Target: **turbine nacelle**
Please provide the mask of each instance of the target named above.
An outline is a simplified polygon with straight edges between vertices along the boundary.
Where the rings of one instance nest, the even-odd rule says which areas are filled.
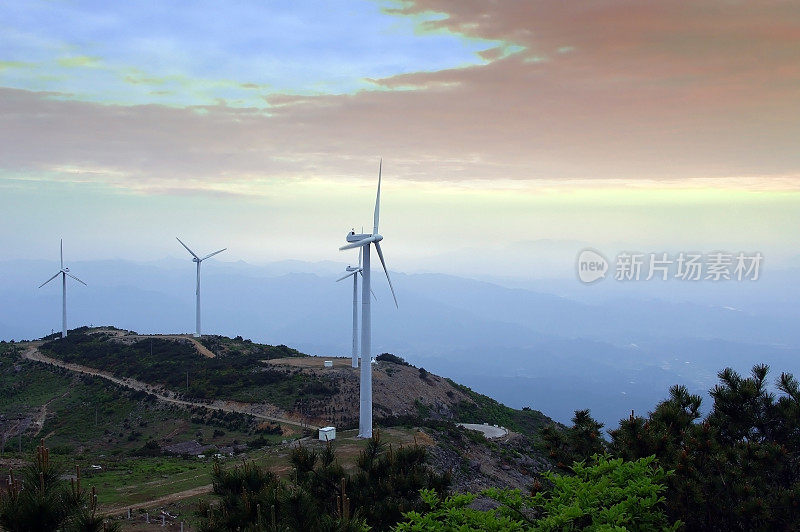
[[[347,239],[350,243],[340,247],[339,250],[352,249],[358,247],[362,247],[371,243],[376,243],[376,248],[380,248],[378,243],[383,240],[383,236],[376,233],[371,235],[348,235]],[[355,237],[363,237],[365,238],[352,239]],[[379,255],[382,252],[378,251]]]
[[[346,239],[347,242],[357,242],[359,241],[370,237],[374,235],[370,234],[366,234],[362,233],[361,234],[357,234],[353,231],[351,231],[351,232],[347,234]]]

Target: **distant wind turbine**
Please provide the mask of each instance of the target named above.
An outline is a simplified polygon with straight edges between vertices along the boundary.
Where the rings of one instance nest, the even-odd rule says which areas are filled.
[[[69,273],[69,268],[64,266],[63,253],[63,239],[60,240],[60,270],[50,278],[39,286],[40,289],[61,274],[62,278],[62,338],[66,338],[67,334],[66,293],[66,277],[68,276],[86,286],[86,283]]]
[[[353,231],[346,236],[348,244],[338,249],[343,250],[358,247],[364,248],[363,259],[362,309],[361,352],[360,389],[360,405],[359,438],[372,438],[372,373],[371,354],[371,324],[370,301],[371,286],[370,281],[370,244],[374,243],[396,305],[397,302],[379,242],[384,238],[378,232],[380,208],[380,193],[382,166],[382,159],[379,168],[379,176],[375,207],[373,232],[369,234],[357,234]]]
[[[353,303],[352,320],[353,324],[352,329],[352,367],[357,369],[359,356],[358,351],[359,346],[358,337],[358,273],[363,277],[362,258],[362,248],[359,248],[358,267],[353,267],[348,265],[346,268],[347,273],[338,279],[337,282],[341,281],[351,276],[353,277]],[[372,298],[376,298],[373,291]]]
[[[207,259],[226,250],[228,248],[224,248],[214,252],[201,258],[197,255],[184,243],[177,237],[176,238],[179,242],[193,257],[192,261],[197,264],[196,285],[196,331],[194,335],[196,337],[201,337],[201,317],[200,294],[200,266],[202,261]]]

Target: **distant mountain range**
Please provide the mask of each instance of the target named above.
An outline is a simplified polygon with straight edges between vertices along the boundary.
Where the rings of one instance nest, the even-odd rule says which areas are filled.
[[[397,353],[415,364],[454,379],[514,407],[530,406],[566,423],[575,409],[591,407],[594,415],[609,426],[633,411],[650,410],[672,384],[681,383],[704,393],[714,384],[716,372],[729,365],[744,373],[756,362],[770,363],[776,371],[800,373],[799,282],[800,269],[766,273],[756,283],[620,283],[609,279],[589,288],[574,280],[502,280],[490,282],[446,275],[391,273],[401,308],[395,309],[385,281],[375,273],[373,285],[378,301],[373,307],[373,351]],[[203,266],[203,320],[205,332],[240,336],[275,345],[285,344],[316,355],[349,355],[352,285],[334,282],[344,263],[287,261],[258,266],[240,262],[210,261]],[[69,326],[111,324],[140,332],[191,331],[194,326],[194,270],[189,260],[167,259],[155,262],[95,261],[70,263],[73,272],[90,286],[68,285]],[[41,337],[60,327],[60,286],[37,287],[58,268],[48,261],[0,261],[0,340]]]

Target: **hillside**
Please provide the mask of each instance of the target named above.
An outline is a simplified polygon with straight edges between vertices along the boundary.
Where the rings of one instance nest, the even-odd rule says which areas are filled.
[[[493,499],[487,488],[519,488],[535,497],[550,490],[556,470],[579,476],[580,463],[606,453],[615,463],[588,467],[621,467],[640,480],[647,471],[656,473],[665,495],[657,505],[672,521],[692,522],[691,529],[708,529],[709,520],[728,523],[723,529],[758,529],[755,523],[770,522],[772,529],[796,529],[797,513],[783,501],[796,500],[800,385],[790,373],[781,373],[774,382],[780,393],[770,392],[767,365],[754,366],[748,378],[728,369],[721,370],[708,416],[700,413],[702,398],[676,384],[652,413],[631,416],[609,432],[610,441],[600,437],[604,427],[585,410],[575,413],[572,427],[559,427],[536,409],[516,410],[386,352],[374,364],[376,439],[359,439],[355,429],[359,374],[344,357],[329,360],[307,356],[288,347],[259,344],[246,339],[211,336],[199,340],[183,335],[144,335],[107,327],[72,331],[66,340],[51,338],[17,344],[0,342],[0,464],[5,474],[28,463],[40,441],[60,463],[80,467],[87,484],[98,489],[99,507],[127,530],[158,530],[158,524],[146,522],[151,514],[164,516],[174,528],[183,523],[196,530],[212,505],[220,503],[217,478],[248,474],[249,467],[261,468],[260,478],[293,492],[300,486],[338,516],[327,478],[347,478],[358,507],[375,523],[381,516],[369,491],[379,485],[388,490],[414,487],[400,499],[419,504],[421,484],[402,483],[409,462],[418,467],[408,478],[448,487],[451,493],[469,492]],[[496,424],[511,429],[490,439],[458,423]],[[324,424],[337,426],[337,439],[329,446],[317,440],[315,428]],[[633,501],[655,501],[649,488]],[[663,469],[661,474],[647,465],[654,455]],[[479,508],[494,507],[489,499],[475,499]],[[381,481],[380,473],[398,480]],[[396,506],[390,519],[401,518]],[[585,517],[597,514],[587,507]]]
[[[220,400],[248,405],[251,409],[270,412],[276,417],[302,420],[315,425],[332,424],[345,429],[357,426],[359,370],[350,367],[350,359],[310,357],[288,347],[259,344],[246,339],[209,336],[196,340],[188,336],[172,335],[141,335],[108,327],[92,329],[82,328],[71,332],[67,338],[47,341],[37,347],[43,355],[64,362],[94,369],[119,378],[135,379],[184,400],[206,403]],[[378,356],[373,373],[374,415],[377,424],[416,423],[432,420],[500,424],[518,432],[535,435],[542,426],[552,420],[535,410],[514,410],[454,382],[411,365],[393,355]],[[324,360],[334,361],[333,367],[324,367]]]
[[[280,474],[288,470],[286,448],[299,438],[314,445],[315,426],[336,425],[343,464],[350,468],[365,442],[357,439],[359,374],[347,358],[327,359],[307,356],[288,347],[260,344],[238,337],[207,336],[198,340],[184,335],[141,335],[111,327],[74,329],[65,340],[52,336],[34,342],[0,343],[0,434],[4,443],[0,465],[14,468],[28,460],[34,447],[43,439],[54,455],[83,468],[86,476],[98,482],[100,504],[109,509],[129,507],[143,508],[170,503],[173,512],[187,512],[180,501],[197,499],[210,491],[210,467],[206,462],[186,459],[197,454],[235,454],[257,460]],[[433,467],[452,474],[455,489],[474,489],[494,485],[525,488],[533,474],[551,467],[538,448],[540,428],[552,421],[535,410],[514,410],[453,381],[406,363],[402,358],[384,353],[374,365],[374,411],[376,428],[398,444],[419,443],[429,449]],[[510,429],[509,436],[489,442],[481,434],[459,427],[456,422],[498,424]],[[324,360],[333,360],[333,367],[324,367]]]

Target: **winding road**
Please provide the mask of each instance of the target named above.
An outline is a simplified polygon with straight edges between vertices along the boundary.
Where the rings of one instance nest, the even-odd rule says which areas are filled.
[[[118,385],[134,390],[144,392],[155,397],[159,400],[169,403],[186,407],[197,407],[217,411],[247,414],[256,418],[297,427],[304,429],[318,430],[320,428],[301,421],[289,419],[275,414],[278,409],[272,405],[243,403],[233,401],[215,400],[209,403],[192,401],[178,398],[174,392],[159,386],[154,386],[132,378],[121,378],[97,369],[73,363],[68,363],[48,356],[39,351],[39,347],[43,342],[29,342],[22,355],[25,359],[63,368],[73,372],[90,375],[105,379]]]

